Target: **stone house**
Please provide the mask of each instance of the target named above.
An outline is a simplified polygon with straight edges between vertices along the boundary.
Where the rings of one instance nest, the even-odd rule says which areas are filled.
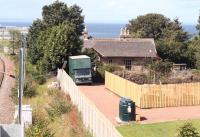
[[[155,44],[153,39],[123,39],[119,39],[115,38],[117,39],[94,39],[84,40],[84,48],[92,48],[97,52],[99,56],[99,60],[104,63],[111,64],[115,64],[119,65],[125,69],[127,70],[136,71],[142,71],[144,66],[152,60],[157,58],[157,53]]]

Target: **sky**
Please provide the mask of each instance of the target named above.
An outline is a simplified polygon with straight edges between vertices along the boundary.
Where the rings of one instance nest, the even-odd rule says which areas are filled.
[[[80,6],[83,10],[83,14],[85,17],[85,22],[88,23],[128,23],[129,20],[135,18],[140,15],[143,15],[149,13],[159,13],[164,15],[172,19],[177,18],[184,24],[188,24],[192,25],[197,23],[200,7],[200,0],[59,0],[65,2],[69,5],[76,4]],[[0,0],[0,21],[6,22],[10,21],[25,22],[31,22],[37,18],[41,18],[42,7],[47,4],[51,4],[55,0]]]

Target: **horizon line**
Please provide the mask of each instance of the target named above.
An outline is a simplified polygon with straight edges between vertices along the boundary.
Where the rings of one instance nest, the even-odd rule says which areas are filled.
[[[121,21],[117,22],[103,22],[91,21],[87,21],[83,23],[86,24],[115,24],[124,25],[129,24],[124,22],[125,21],[119,22]],[[6,20],[8,21],[4,20],[4,21],[0,19],[0,23],[31,23],[34,21],[22,21],[10,20]],[[192,23],[182,23],[182,25],[196,25],[198,24]]]

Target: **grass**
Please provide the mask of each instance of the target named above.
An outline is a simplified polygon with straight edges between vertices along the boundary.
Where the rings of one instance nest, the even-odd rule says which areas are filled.
[[[134,124],[123,126],[117,127],[118,131],[124,136],[122,137],[176,137],[178,132],[178,129],[186,123],[189,122],[191,122],[196,129],[197,127],[197,130],[200,134],[200,120],[189,120],[185,121],[181,121],[167,122],[163,123],[149,124],[142,125],[138,124]]]
[[[85,128],[82,122],[80,115],[75,106],[72,105],[71,111],[68,113],[62,114],[61,116],[57,117],[55,117],[53,121],[51,120],[46,110],[49,106],[50,108],[49,104],[51,104],[57,96],[51,91],[50,93],[49,90],[47,88],[47,84],[49,83],[53,80],[47,80],[49,81],[45,84],[41,85],[38,86],[36,90],[37,94],[35,97],[29,98],[24,98],[23,100],[23,104],[29,104],[31,105],[33,109],[33,113],[42,113],[43,117],[45,117],[50,120],[47,121],[49,121],[48,128],[51,129],[51,132],[54,133],[54,137],[91,137],[91,136]],[[64,95],[64,92],[63,95],[62,99],[64,99],[68,100],[67,102],[71,103],[69,97]],[[62,91],[56,90],[54,91],[56,92],[60,92]],[[61,98],[56,98],[59,99]]]
[[[0,40],[0,46],[6,46],[10,47],[10,41],[8,40]]]

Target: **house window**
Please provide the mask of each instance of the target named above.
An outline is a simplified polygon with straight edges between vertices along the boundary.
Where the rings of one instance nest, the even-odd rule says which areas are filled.
[[[112,64],[113,62],[112,58],[111,60],[110,58],[108,61],[108,64]]]
[[[127,70],[131,70],[132,68],[132,60],[124,60],[125,69]]]

